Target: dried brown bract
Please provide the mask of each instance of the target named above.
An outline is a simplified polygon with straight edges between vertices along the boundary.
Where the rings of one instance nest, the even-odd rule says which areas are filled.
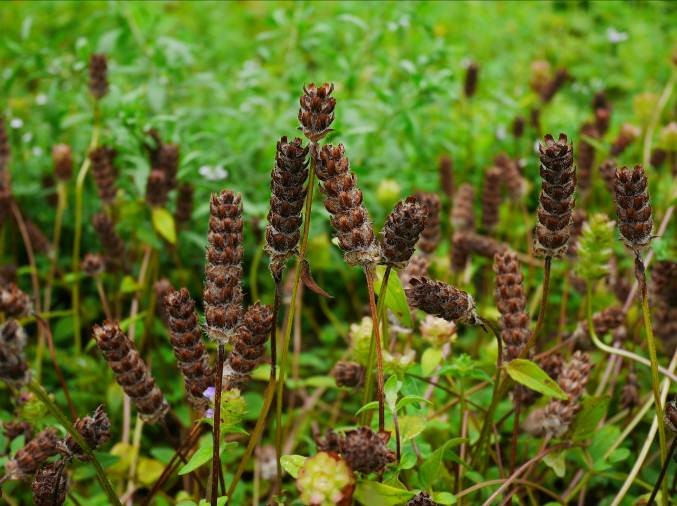
[[[501,153],[495,157],[494,165],[500,169],[502,176],[502,183],[511,197],[515,199],[519,199],[524,196],[527,186],[521,171],[518,161],[511,158],[505,153]]]
[[[178,366],[184,376],[185,386],[188,401],[195,409],[205,409],[209,403],[202,393],[210,386],[214,384],[213,372],[209,364],[209,359],[203,343],[194,302],[186,288],[176,291],[171,289],[164,299],[164,307],[168,317],[171,343]]]
[[[107,77],[108,65],[106,54],[95,53],[90,56],[89,65],[89,87],[91,95],[98,100],[102,99],[108,92],[108,75]]]
[[[145,193],[146,202],[152,207],[163,207],[167,204],[169,185],[168,187],[167,177],[164,171],[159,169],[152,169],[149,174],[146,185],[146,195]]]
[[[425,491],[421,491],[415,496],[407,502],[406,506],[435,506],[438,504],[433,501],[431,496]]]
[[[57,144],[52,147],[52,158],[55,176],[60,180],[67,181],[71,178],[73,169],[73,161],[71,147],[66,144]]]
[[[452,241],[452,252],[451,259],[452,269],[456,272],[462,271],[465,267],[469,258],[473,255],[477,255],[486,258],[492,259],[496,253],[507,249],[507,245],[491,237],[484,236],[471,231],[462,231],[454,234]]]
[[[653,225],[651,208],[648,190],[648,182],[646,174],[642,166],[638,165],[633,170],[626,167],[615,170],[615,197],[619,228],[623,240],[628,248],[637,253],[649,245]]]
[[[565,83],[571,79],[571,76],[567,70],[563,68],[558,68],[552,79],[547,82],[539,92],[541,98],[544,103],[550,102],[561,88],[563,87]]]
[[[440,156],[438,167],[439,165],[440,187],[450,201],[453,197],[455,185],[454,184],[454,176],[453,163],[451,157],[447,154]]]
[[[46,460],[57,453],[57,446],[59,442],[59,437],[55,428],[47,428],[40,432],[20,449],[16,453],[13,458],[6,462],[5,467],[5,473],[11,480],[21,480],[26,479],[33,475]]]
[[[0,288],[0,311],[4,313],[6,317],[13,318],[20,318],[28,315],[32,312],[33,308],[30,297],[24,292],[14,283],[10,283],[10,284]]]
[[[175,220],[177,225],[181,226],[189,223],[191,219],[193,210],[194,188],[190,183],[184,182],[179,184],[178,189],[176,204]]]
[[[102,245],[103,255],[105,259],[106,265],[109,271],[114,271],[119,270],[124,263],[125,257],[125,245],[115,229],[115,224],[109,215],[105,212],[99,212],[92,217],[92,223]]]
[[[430,262],[430,258],[425,255],[417,253],[412,256],[405,268],[399,271],[399,276],[403,287],[408,288],[411,279],[415,277],[419,277],[427,275]]]
[[[581,190],[587,190],[590,186],[592,171],[595,159],[595,148],[586,138],[598,139],[600,134],[595,126],[591,123],[585,122],[580,129],[580,139],[578,147],[578,155],[577,159],[578,163],[578,184]]]
[[[524,133],[526,125],[526,119],[522,116],[516,116],[512,122],[511,131],[513,136],[517,139],[521,138]]]
[[[271,307],[257,303],[248,308],[242,319],[242,324],[238,329],[238,333],[231,353],[228,358],[224,367],[224,384],[229,388],[245,383],[249,380],[251,371],[260,363],[265,353],[265,344],[272,329],[273,319]]]
[[[464,83],[464,94],[468,99],[474,96],[477,90],[479,73],[480,67],[476,62],[470,62],[466,69],[466,73]]]
[[[473,230],[475,227],[475,219],[473,202],[474,198],[474,189],[469,183],[462,183],[459,187],[454,198],[451,216],[451,222],[455,231]]]
[[[553,137],[548,134],[539,146],[540,154],[540,171],[542,182],[534,241],[534,252],[543,256],[560,257],[567,251],[570,232],[571,217],[574,205],[574,196],[576,184],[576,178],[575,167],[573,163],[573,149],[565,134],[561,134],[556,142]]]
[[[491,232],[499,222],[499,210],[502,199],[501,194],[502,171],[497,167],[491,167],[485,172],[482,193],[482,226],[487,232]]]
[[[530,319],[525,309],[526,305],[526,297],[523,285],[523,277],[517,255],[511,251],[505,251],[494,255],[495,289],[495,299],[497,307],[501,315],[501,338],[504,344],[503,349],[503,360],[507,362],[519,357],[523,352],[530,335],[529,325]]]
[[[74,426],[91,451],[97,449],[110,440],[111,435],[110,431],[111,427],[110,421],[108,415],[101,404],[96,409],[93,414],[80,418],[75,422]],[[89,457],[82,447],[69,434],[64,441],[59,443],[59,450],[66,458],[70,459],[74,457],[80,460],[87,461]]]
[[[268,216],[268,224],[266,230],[266,242],[265,251],[271,258],[270,268],[273,276],[278,282],[281,278],[285,261],[290,257],[296,254],[301,233],[302,218],[301,214],[304,204],[307,190],[305,186],[308,174],[308,154],[309,148],[302,145],[301,139],[296,138],[291,141],[283,136],[277,144],[275,164],[271,174],[271,185],[270,210]]]
[[[388,433],[376,433],[371,429],[367,427],[362,427],[347,432],[340,440],[340,453],[343,458],[348,464],[352,470],[364,473],[382,472],[388,464],[395,460],[395,454],[387,448],[386,444],[389,438]]]
[[[89,276],[95,277],[103,273],[105,267],[103,258],[97,254],[87,254],[84,258],[81,263],[81,268],[84,273]]]
[[[66,470],[66,462],[62,460],[47,464],[39,469],[36,473],[32,483],[32,494],[34,506],[61,506],[65,501],[68,489],[68,478]]]
[[[243,294],[241,286],[243,250],[243,228],[241,195],[229,190],[225,190],[218,194],[213,194],[211,198],[208,240],[209,245],[206,254],[205,281],[203,295],[208,336],[222,344],[236,336],[236,330],[241,318]]]
[[[438,195],[430,192],[417,192],[416,197],[426,212],[425,226],[421,232],[418,244],[419,249],[425,254],[432,255],[438,246],[441,239],[441,226],[440,217],[441,203]]]
[[[422,236],[428,216],[428,208],[416,197],[408,197],[405,201],[399,202],[387,218],[380,235],[380,244],[382,263],[398,268],[404,268],[413,254],[417,241],[424,251],[422,244],[426,239]],[[439,234],[439,219],[438,221],[438,236]],[[426,247],[431,246],[426,243]]]
[[[334,109],[337,101],[331,95],[334,89],[333,84],[326,83],[319,87],[312,83],[303,89],[304,93],[300,99],[300,107],[298,118],[304,135],[313,142],[317,142],[321,139],[331,130],[330,127],[334,119]]]
[[[114,201],[117,191],[115,182],[116,176],[116,170],[112,164],[116,155],[115,150],[105,146],[100,146],[90,151],[89,156],[91,162],[92,174],[95,181],[100,198],[105,203],[110,204]]]
[[[325,206],[331,216],[330,221],[337,234],[339,245],[343,251],[346,262],[350,265],[364,265],[376,263],[379,258],[379,252],[375,240],[373,229],[367,209],[362,204],[362,193],[357,186],[357,181],[355,176],[350,170],[349,162],[343,145],[334,146],[325,144],[322,148],[317,164],[317,176],[322,183],[320,188],[325,197]]]
[[[170,408],[162,393],[156,385],[147,365],[143,362],[133,343],[121,329],[117,323],[107,321],[102,325],[96,325],[93,329],[93,336],[98,346],[112,370],[118,383],[135,404],[139,412],[139,416],[148,423],[154,423],[163,418]]]
[[[623,153],[639,136],[641,132],[636,126],[627,123],[623,123],[616,138],[612,143],[610,151],[611,156],[616,157]]]
[[[410,287],[406,289],[406,294],[411,306],[418,308],[429,314],[443,318],[449,321],[458,322],[474,325],[480,324],[480,320],[477,314],[473,298],[465,292],[445,283],[424,277],[410,279]]]
[[[579,400],[583,393],[589,378],[589,374],[592,367],[588,355],[577,350],[568,363],[563,367],[558,379],[559,386],[569,397],[567,401],[553,400],[547,405],[544,412],[543,429],[547,435],[557,437],[564,435],[568,430],[575,415],[580,408]]]
[[[30,374],[24,353],[24,349],[26,344],[26,335],[22,326],[15,319],[10,319],[0,326],[0,379],[8,384],[15,386],[21,386],[26,384],[30,379]]]
[[[337,386],[342,387],[356,388],[362,386],[364,378],[364,367],[358,363],[347,361],[339,361],[334,366],[330,374],[334,377]]]

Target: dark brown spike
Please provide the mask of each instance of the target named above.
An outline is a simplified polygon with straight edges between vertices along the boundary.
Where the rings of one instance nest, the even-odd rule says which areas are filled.
[[[16,480],[23,480],[28,478],[33,475],[46,460],[57,453],[57,446],[59,441],[59,437],[56,429],[50,427],[40,432],[20,449],[16,453],[13,458],[5,463],[5,474],[9,479]]]
[[[503,361],[507,362],[519,357],[523,352],[530,335],[529,325],[530,320],[526,310],[526,297],[523,285],[523,277],[517,255],[513,252],[507,250],[494,255],[495,286],[495,299],[497,307],[501,315],[501,337],[503,341]]]
[[[102,245],[103,254],[106,264],[108,270],[112,272],[119,270],[124,263],[125,259],[125,245],[115,229],[115,225],[109,215],[105,212],[101,212],[94,215],[92,219],[92,223]]]
[[[63,459],[55,462],[47,464],[39,469],[35,475],[32,484],[32,494],[34,506],[60,506],[64,504],[68,489],[68,476],[66,470],[66,463]]]
[[[481,322],[477,314],[473,298],[465,292],[445,283],[424,277],[411,279],[406,294],[411,306],[422,310],[427,313],[452,321],[475,325]]]
[[[501,196],[502,171],[497,167],[491,167],[485,172],[482,193],[482,226],[486,232],[491,232],[499,222],[499,210],[502,199]]]
[[[14,282],[1,288],[0,289],[0,311],[5,313],[6,316],[10,318],[20,318],[29,315],[33,309],[32,303],[30,297],[18,287]]]
[[[389,463],[394,462],[395,458],[395,454],[387,448],[386,444],[389,438],[388,433],[376,433],[371,428],[365,427],[361,427],[357,429],[348,431],[339,441],[340,454],[348,464],[352,470],[367,474],[374,472],[382,472]]]
[[[26,342],[26,336],[22,326],[14,319],[11,318],[0,326],[0,379],[11,385],[19,387],[25,385],[30,379],[30,373],[24,353]]]
[[[107,58],[105,54],[99,54],[95,53],[90,56],[89,65],[89,86],[90,92],[95,99],[98,100],[102,99],[108,92],[108,78],[107,74],[108,66]]]
[[[362,386],[364,378],[364,367],[358,363],[347,361],[339,361],[334,366],[330,374],[334,377],[337,386],[341,387],[356,388]]]
[[[80,418],[75,422],[74,427],[91,450],[96,450],[110,440],[111,435],[110,431],[111,427],[110,421],[108,416],[102,405],[98,405],[93,414]],[[90,460],[90,458],[80,445],[69,434],[64,441],[59,443],[59,451],[68,459],[75,457],[80,460],[85,461]]]
[[[454,172],[452,158],[446,154],[439,157],[439,164],[440,187],[450,202],[453,197],[455,187],[454,180]]]
[[[90,151],[89,156],[91,162],[92,174],[101,200],[107,204],[111,204],[115,199],[117,192],[115,181],[116,177],[116,170],[113,164],[116,155],[116,151],[106,146],[100,146]]]
[[[648,187],[647,175],[641,165],[636,165],[634,170],[624,167],[615,171],[615,197],[619,228],[623,240],[628,248],[637,253],[648,246],[650,242],[653,223]]]
[[[330,127],[334,119],[334,110],[336,101],[331,95],[334,89],[333,84],[326,83],[319,87],[312,83],[303,89],[304,92],[300,99],[300,106],[298,117],[304,135],[312,142],[316,142],[323,138],[327,133],[331,131]]]
[[[454,197],[451,218],[451,222],[455,231],[473,230],[475,227],[474,204],[473,206],[474,196],[474,189],[469,183],[463,183],[458,188]]]
[[[55,176],[60,180],[67,181],[71,178],[73,169],[73,160],[71,147],[67,144],[57,144],[52,147],[52,158]]]
[[[185,182],[179,183],[176,204],[175,220],[178,226],[187,225],[190,221],[192,216],[193,208],[194,189],[192,184]]]
[[[478,81],[480,66],[475,62],[470,62],[466,68],[466,73],[464,83],[464,94],[468,99],[474,96],[477,90],[478,85]]]
[[[425,241],[422,236],[428,216],[428,212],[422,201],[412,196],[403,201],[398,203],[388,217],[380,235],[380,244],[382,263],[397,268],[404,268],[413,254],[417,242]],[[418,240],[421,235],[421,241]]]

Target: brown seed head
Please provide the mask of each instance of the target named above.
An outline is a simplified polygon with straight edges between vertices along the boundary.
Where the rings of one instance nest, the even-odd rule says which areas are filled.
[[[124,263],[125,259],[125,244],[115,229],[115,225],[109,215],[105,212],[96,213],[92,218],[92,223],[102,245],[103,254],[107,269],[112,272],[119,270]]]
[[[648,190],[648,182],[646,174],[642,166],[638,165],[633,170],[626,167],[615,170],[615,197],[619,228],[623,240],[629,249],[638,252],[649,245],[653,225],[651,208]]]
[[[72,174],[73,166],[73,161],[71,147],[66,144],[57,144],[52,147],[52,159],[54,168],[54,172],[57,178],[63,181],[69,180]]]
[[[410,279],[410,287],[405,290],[410,305],[420,309],[427,313],[443,318],[449,321],[465,323],[471,325],[476,325],[480,323],[473,298],[465,292],[445,283],[424,277]]]
[[[500,169],[502,177],[501,182],[511,197],[518,199],[522,198],[526,191],[527,186],[521,170],[518,161],[511,158],[505,153],[501,153],[495,157],[494,165]]]
[[[451,217],[451,222],[455,231],[473,230],[475,227],[475,221],[473,201],[474,199],[474,189],[469,183],[464,183],[459,186],[453,201]]]
[[[415,197],[423,207],[426,214],[424,223],[424,227],[420,234],[420,239],[418,243],[419,249],[424,253],[431,256],[437,248],[441,239],[441,225],[440,216],[441,204],[439,196],[435,193],[427,192],[418,192]]]
[[[575,167],[573,163],[573,147],[568,143],[566,134],[561,134],[556,142],[552,136],[548,134],[539,146],[541,163],[540,168],[542,183],[537,214],[537,221],[534,240],[534,252],[543,256],[560,257],[567,251],[570,232],[571,217],[574,205],[574,197],[576,182]]]
[[[166,205],[168,198],[168,183],[166,173],[160,169],[152,169],[147,178],[145,199],[149,206],[154,207],[163,207]]]
[[[57,446],[59,441],[59,437],[56,429],[50,427],[40,432],[20,449],[16,453],[13,458],[6,462],[5,467],[5,473],[11,480],[23,480],[28,478],[35,473],[46,460],[57,453]]]
[[[20,387],[26,384],[30,379],[30,373],[24,353],[24,349],[26,344],[26,335],[21,325],[15,319],[10,319],[0,326],[0,379],[11,385]]]
[[[89,86],[90,92],[95,99],[100,100],[108,93],[108,83],[107,72],[108,66],[106,54],[95,54],[90,55],[89,68]]]
[[[334,378],[337,386],[341,387],[356,388],[360,387],[363,383],[364,375],[364,367],[358,363],[347,361],[338,361],[332,369],[331,374]]]
[[[504,344],[503,351],[503,358],[505,362],[518,358],[522,353],[529,339],[530,333],[529,327],[530,319],[525,310],[526,304],[526,297],[523,285],[523,278],[517,256],[514,252],[508,250],[494,254],[495,286],[495,299],[497,307],[501,315],[501,338]]]
[[[526,119],[522,116],[516,116],[513,121],[511,131],[512,129],[512,134],[517,140],[523,136],[526,125]]]
[[[673,399],[673,400],[667,403],[665,407],[665,423],[668,428],[673,432],[677,432],[677,400]]]
[[[380,244],[382,263],[401,269],[406,266],[413,253],[420,236],[424,230],[428,214],[427,209],[421,201],[415,197],[411,196],[404,201],[398,203],[388,217],[380,235]],[[420,242],[426,241],[422,236]],[[426,247],[431,246],[426,243]]]
[[[227,389],[248,382],[251,372],[261,361],[265,353],[265,344],[272,329],[273,317],[271,307],[262,304],[257,303],[249,307],[244,315],[231,353],[228,358],[224,367],[224,382]]]
[[[425,491],[421,491],[415,496],[407,502],[406,506],[435,506],[438,504],[433,501],[431,496]]]
[[[389,435],[385,433],[375,433],[371,428],[365,427],[360,428],[346,432],[344,436],[339,443],[341,456],[348,464],[352,470],[364,473],[382,472],[388,464],[395,460],[395,454],[387,448],[386,443],[389,439]]]
[[[486,232],[491,232],[499,222],[499,209],[501,202],[501,184],[503,177],[502,171],[497,167],[491,167],[484,173],[484,182],[482,192],[482,226]]]
[[[92,174],[96,184],[100,198],[105,203],[110,204],[114,201],[117,191],[115,182],[116,176],[116,170],[113,164],[116,154],[115,150],[105,146],[100,146],[90,151],[89,156],[91,162]]]
[[[468,98],[474,96],[477,90],[478,82],[478,78],[480,67],[476,62],[471,62],[466,69],[466,73],[464,83],[464,95]]]
[[[47,464],[39,469],[36,473],[32,483],[32,494],[34,506],[61,506],[65,501],[68,489],[68,476],[66,470],[66,462],[62,460]]]
[[[623,153],[639,136],[641,132],[639,128],[633,125],[626,123],[624,123],[620,128],[619,132],[616,138],[612,143],[610,153],[612,157],[616,157]]]
[[[543,427],[547,435],[558,437],[566,433],[576,413],[580,408],[579,400],[583,393],[589,378],[589,374],[592,367],[588,355],[577,350],[568,363],[563,367],[558,379],[559,386],[570,398],[566,401],[553,399],[545,408],[545,418],[543,422]]]
[[[454,178],[453,163],[451,157],[445,154],[439,158],[439,164],[440,186],[442,190],[449,200],[451,200],[454,193]]]
[[[0,288],[0,311],[5,313],[6,316],[10,318],[20,318],[29,315],[33,309],[32,303],[30,297],[24,292],[14,283],[9,284]]]
[[[99,448],[109,440],[111,436],[110,429],[111,427],[109,417],[101,404],[96,409],[93,414],[78,419],[74,424],[75,428],[90,449],[94,450]],[[59,451],[68,459],[75,457],[80,460],[85,461],[90,460],[88,455],[78,443],[69,434],[64,441],[60,442],[59,447]]]
[[[496,253],[508,249],[505,244],[491,237],[484,236],[471,231],[462,231],[454,234],[452,241],[452,252],[451,259],[452,269],[456,272],[461,272],[465,267],[469,258],[473,255],[477,255],[486,258],[492,259]]]
[[[600,139],[600,134],[594,124],[585,122],[580,129],[580,140],[578,148],[578,155],[577,159],[578,165],[578,184],[581,190],[588,190],[590,186],[593,165],[595,160],[595,147],[585,138]]]
[[[81,269],[86,275],[94,277],[99,275],[104,272],[104,260],[100,255],[96,254],[87,254],[81,263]]]
[[[334,89],[333,84],[326,83],[319,87],[312,83],[308,86],[303,88],[304,92],[300,99],[300,107],[298,117],[304,135],[312,142],[316,142],[323,138],[331,130],[330,127],[334,119],[334,109],[337,101],[331,95]]]
[[[190,183],[184,182],[179,184],[178,189],[176,204],[175,220],[179,226],[188,224],[191,220],[193,209],[194,188]]]
[[[412,256],[405,268],[399,271],[399,276],[403,287],[406,288],[410,286],[410,280],[415,277],[419,277],[427,275],[430,262],[430,258],[424,254],[417,253]]]

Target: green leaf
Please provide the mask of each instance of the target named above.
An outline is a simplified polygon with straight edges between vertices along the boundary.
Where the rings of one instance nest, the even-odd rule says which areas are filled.
[[[418,404],[422,402],[429,404],[433,403],[423,397],[415,395],[408,395],[401,398],[397,403],[396,407],[398,411],[404,407],[411,404]]]
[[[571,435],[573,440],[582,440],[591,437],[595,431],[601,419],[605,416],[610,400],[610,396],[606,396],[592,397],[586,398],[581,402],[582,407],[576,416],[572,425],[572,431]]]
[[[290,475],[295,479],[298,477],[299,472],[303,466],[307,458],[307,457],[300,455],[283,455],[280,459],[280,463],[283,469]]]
[[[436,504],[443,505],[451,505],[457,502],[456,496],[448,492],[437,492],[433,494],[433,499]]]
[[[385,302],[387,307],[396,314],[403,326],[410,328],[413,327],[410,310],[403,287],[396,272],[392,272],[388,280],[385,297]],[[385,270],[385,266],[377,266],[376,271],[375,290],[377,295],[379,293]]]
[[[125,275],[122,280],[119,291],[122,293],[133,293],[141,289],[141,287],[134,278],[128,275]]]
[[[550,467],[555,473],[556,477],[563,478],[565,475],[566,470],[565,459],[565,452],[553,452],[546,455],[543,459],[544,463]]]
[[[588,451],[593,462],[602,461],[605,455],[620,435],[620,428],[614,425],[605,425],[593,433],[592,439]]]
[[[568,399],[567,395],[563,392],[557,383],[551,378],[535,363],[526,359],[514,359],[505,366],[508,374],[515,381],[527,387],[544,395],[564,400]]]
[[[183,475],[187,474],[200,467],[211,460],[212,456],[213,448],[211,441],[208,442],[208,443],[198,449],[193,455],[190,459],[178,472],[179,475]]]
[[[391,375],[385,383],[384,388],[384,392],[385,400],[386,404],[391,412],[395,412],[396,408],[397,398],[398,393],[402,386],[402,382],[397,379],[397,376]]]
[[[441,349],[437,348],[430,347],[425,350],[422,355],[421,359],[421,363],[422,375],[426,377],[430,376],[441,362],[443,357]]]
[[[368,505],[391,506],[405,503],[415,495],[415,492],[373,481],[365,481],[358,482],[354,496],[361,504]]]
[[[447,449],[462,443],[466,438],[455,438],[448,441],[443,445],[434,451],[425,461],[421,466],[419,472],[419,477],[422,487],[429,490],[438,478],[439,479],[446,470],[443,464],[444,454]]]
[[[356,411],[355,415],[357,415],[365,411],[377,409],[379,404],[378,401],[372,401],[366,404]]]
[[[404,451],[401,456],[398,468],[402,470],[412,469],[417,463],[417,458],[415,454],[411,451]]]
[[[173,216],[168,210],[162,207],[156,207],[152,209],[152,220],[154,228],[165,240],[171,244],[176,244],[176,230]]]
[[[427,423],[426,418],[422,416],[406,415],[398,417],[398,421],[400,432],[401,442],[405,442],[416,437],[425,430]]]
[[[625,461],[631,454],[630,450],[627,448],[618,448],[612,452],[608,457],[608,461],[613,464]]]

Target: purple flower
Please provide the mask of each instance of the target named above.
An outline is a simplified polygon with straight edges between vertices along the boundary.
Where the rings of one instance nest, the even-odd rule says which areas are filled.
[[[213,403],[215,398],[215,387],[211,386],[207,388],[206,388],[203,393],[203,397],[207,398],[209,401]]]
[[[214,415],[214,409],[212,408],[210,408],[206,410],[204,414],[204,418],[211,419],[213,419]]]

